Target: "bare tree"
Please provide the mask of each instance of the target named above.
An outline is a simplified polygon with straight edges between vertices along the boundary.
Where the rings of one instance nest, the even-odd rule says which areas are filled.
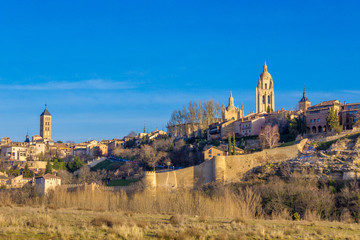
[[[194,132],[195,131],[195,127],[193,126],[195,126],[196,118],[196,108],[195,110],[196,105],[195,101],[190,101],[189,104],[189,119],[191,130],[191,132]]]
[[[216,105],[213,100],[208,101],[200,102],[197,105],[195,101],[190,101],[188,108],[185,104],[182,110],[175,110],[172,114],[170,119],[168,123],[168,127],[172,127],[172,131],[174,131],[174,135],[187,136],[189,130],[194,134],[196,129],[194,125],[198,125],[202,130],[206,129],[211,124],[217,121],[221,118],[222,113],[222,109],[217,101]]]
[[[142,145],[140,150],[139,157],[143,163],[154,169],[155,172],[155,167],[158,162],[164,157],[166,156],[166,153],[162,152],[163,151],[158,151],[151,146],[149,145]]]
[[[118,147],[114,149],[112,153],[114,156],[130,160],[137,156],[138,154],[138,149],[136,148],[132,148],[126,149]]]
[[[85,165],[86,166],[81,167],[78,176],[78,183],[91,183],[95,182],[97,183],[101,183],[102,181],[106,176],[106,170],[102,169],[103,170],[91,171],[90,170],[89,166]]]
[[[214,122],[215,118],[215,109],[214,102],[215,101],[211,100],[207,102],[206,103],[206,104],[204,108],[206,108],[206,116],[205,129],[211,124]]]
[[[62,182],[62,184],[71,184],[75,183],[74,179],[74,175],[71,173],[70,173],[66,170],[60,170],[58,171],[57,172],[57,176],[61,178]]]
[[[221,117],[221,108],[219,102],[216,102],[215,113],[215,117],[217,122]]]
[[[137,134],[133,131],[132,131],[126,136],[131,137],[135,137]]]
[[[198,124],[202,124],[203,120],[203,113],[202,104],[200,100],[197,106],[196,111],[197,122]]]
[[[261,131],[259,135],[259,138],[262,148],[273,148],[277,146],[280,139],[280,137],[279,130],[277,125],[272,126],[270,125],[266,125]]]

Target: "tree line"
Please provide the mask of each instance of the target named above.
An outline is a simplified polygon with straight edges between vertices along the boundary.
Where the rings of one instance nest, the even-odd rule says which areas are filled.
[[[172,127],[176,128],[176,131],[183,135],[183,126],[188,125],[191,132],[193,132],[199,129],[204,130],[211,124],[216,122],[220,120],[222,116],[223,105],[220,105],[218,101],[216,103],[212,100],[201,102],[202,101],[197,102],[193,100],[187,105],[183,105],[183,109],[178,110],[174,110],[168,123],[166,127]]]

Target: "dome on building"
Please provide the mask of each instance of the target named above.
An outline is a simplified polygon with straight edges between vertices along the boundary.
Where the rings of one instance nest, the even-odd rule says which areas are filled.
[[[232,93],[231,91],[229,99],[229,103],[227,107],[227,109],[228,111],[235,108],[234,103],[234,98],[232,97]]]
[[[261,80],[266,79],[271,79],[272,81],[272,77],[271,75],[267,70],[266,60],[263,67],[263,72],[261,73],[260,78]]]

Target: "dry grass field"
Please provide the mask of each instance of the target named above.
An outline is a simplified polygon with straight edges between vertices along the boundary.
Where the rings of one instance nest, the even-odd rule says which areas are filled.
[[[335,215],[325,215],[320,212],[329,208],[325,206],[331,204],[327,199],[329,195],[320,195],[321,201],[316,200],[315,196],[301,188],[301,201],[294,202],[294,206],[305,206],[305,210],[295,214],[290,212],[278,198],[273,198],[274,205],[272,214],[266,213],[268,208],[263,208],[262,199],[259,194],[250,187],[236,188],[232,191],[227,187],[209,194],[208,190],[200,191],[193,191],[179,190],[174,192],[162,191],[137,191],[127,193],[123,191],[83,190],[71,191],[61,188],[42,197],[36,196],[32,187],[16,190],[4,190],[0,192],[0,239],[360,239],[360,226],[347,208],[336,209],[344,213],[339,217]],[[344,191],[341,199],[357,199],[357,195],[353,198],[351,194],[346,198],[348,191]],[[276,185],[277,195],[284,195],[280,184]],[[288,185],[287,192],[291,191],[295,185]],[[294,222],[295,215],[298,215],[298,220]],[[349,208],[355,213],[358,209]],[[352,204],[357,202],[348,201]],[[312,197],[303,198],[309,195]],[[269,186],[265,188],[271,190]]]
[[[82,210],[66,208],[62,209],[53,209],[41,207],[9,206],[2,206],[0,210],[0,239],[360,239],[360,224],[319,221],[297,221],[275,220],[243,220],[239,218],[210,218],[202,216],[190,216],[155,214],[144,214],[116,211],[104,211]]]

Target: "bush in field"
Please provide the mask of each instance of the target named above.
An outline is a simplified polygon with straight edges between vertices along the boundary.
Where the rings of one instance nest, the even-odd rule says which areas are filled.
[[[296,221],[300,221],[301,219],[300,214],[296,212],[293,214],[293,220]]]
[[[169,220],[172,225],[183,225],[184,221],[184,217],[180,215],[174,215],[170,217],[170,220]]]

